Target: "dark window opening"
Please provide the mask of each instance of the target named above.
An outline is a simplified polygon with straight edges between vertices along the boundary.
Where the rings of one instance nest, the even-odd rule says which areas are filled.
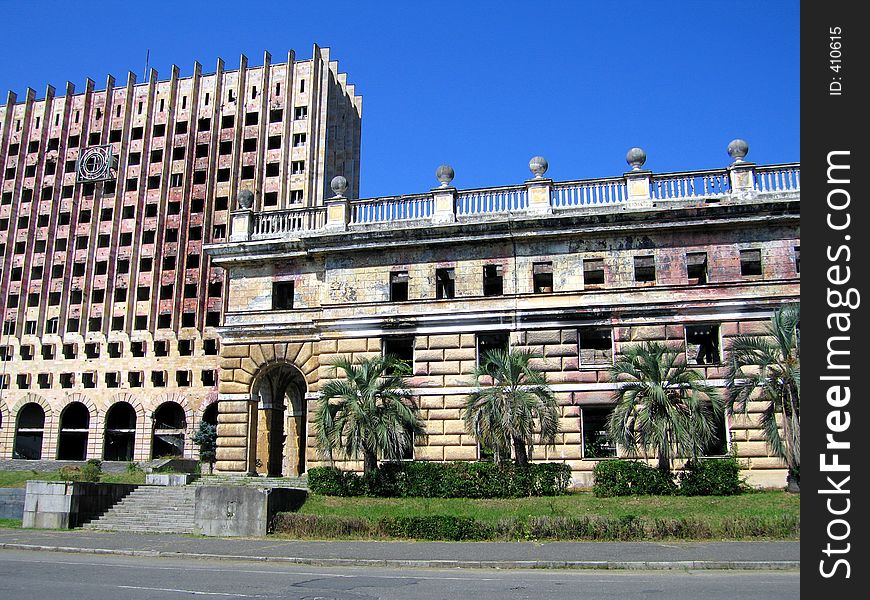
[[[258,125],[258,113],[254,112],[248,112],[245,116],[245,126]]]
[[[275,123],[280,122],[283,118],[283,109],[272,109],[270,112],[270,122]]]
[[[157,321],[157,328],[162,329],[167,329],[171,327],[171,314],[159,314]]]
[[[483,296],[497,296],[504,294],[503,281],[503,267],[500,265],[485,265],[483,273]]]
[[[91,359],[99,358],[100,354],[100,347],[99,343],[85,343],[85,352],[86,358]]]
[[[719,325],[697,325],[695,326],[686,326],[685,329],[687,356],[688,363],[694,365],[716,365],[720,364],[721,360],[719,348]]]
[[[109,342],[107,347],[107,351],[110,358],[120,358],[122,354],[122,346],[120,342]]]
[[[165,357],[169,355],[169,342],[165,340],[158,340],[154,342],[154,355],[158,357]]]
[[[277,282],[273,283],[272,298],[272,308],[275,310],[288,310],[293,308],[294,292],[294,282],[291,281],[287,282]]]
[[[205,339],[203,343],[203,351],[205,355],[218,355],[218,345],[216,339]]]
[[[762,275],[761,253],[761,249],[749,249],[740,251],[740,260],[741,276],[758,276]]]
[[[613,357],[612,332],[611,327],[583,327],[578,330],[579,351],[580,363],[581,366],[593,365],[612,365]]]
[[[383,354],[387,356],[391,355],[411,367],[413,365],[414,351],[414,345],[415,341],[413,337],[388,337],[383,339]]]
[[[706,252],[699,252],[697,253],[687,253],[686,257],[687,267],[687,276],[689,284],[707,284],[707,271],[708,265]]]
[[[395,302],[407,301],[409,297],[409,275],[407,271],[390,272],[390,301]]]
[[[617,451],[615,443],[609,435],[609,419],[612,409],[605,407],[583,407],[582,412],[582,458],[587,459],[613,458],[617,456]]]
[[[534,293],[549,293],[553,291],[553,266],[552,262],[542,262],[538,263],[533,263],[533,285]]]
[[[131,344],[131,352],[133,357],[144,357],[146,352],[146,343],[143,341],[132,341]]]
[[[181,327],[196,327],[196,314],[193,312],[183,312],[181,318]]]
[[[436,270],[435,276],[436,284],[436,299],[451,299],[455,297],[455,268],[441,268]]]
[[[500,332],[496,333],[477,334],[477,361],[478,365],[483,364],[487,354],[494,350],[509,351],[509,333],[505,332]]]
[[[655,269],[655,263],[654,256],[636,256],[634,259],[634,264],[635,282],[655,282],[656,278]]]
[[[584,287],[603,285],[605,281],[604,264],[603,259],[584,259],[583,263],[584,275]]]
[[[793,248],[794,254],[795,266],[795,270],[796,274],[800,274],[800,246],[796,246]]]

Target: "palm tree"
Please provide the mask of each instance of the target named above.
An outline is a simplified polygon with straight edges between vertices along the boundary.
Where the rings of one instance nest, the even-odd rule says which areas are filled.
[[[555,397],[547,384],[545,374],[530,367],[530,360],[540,357],[528,351],[494,349],[486,353],[474,374],[478,389],[469,396],[464,409],[465,429],[478,440],[480,444],[493,450],[497,461],[502,461],[509,457],[513,447],[516,463],[521,466],[527,465],[529,460],[527,447],[533,443],[535,431],[538,430],[540,443],[552,445],[559,430],[558,426],[559,412]]]
[[[408,365],[392,355],[353,362],[342,356],[333,365],[343,373],[343,378],[330,380],[322,387],[315,413],[315,431],[318,446],[321,452],[331,455],[332,450],[338,450],[351,460],[362,455],[365,473],[377,470],[378,457],[389,460],[399,459],[414,443],[414,436],[425,436],[424,424],[406,386],[404,377],[409,373]]]
[[[729,410],[737,410],[747,414],[749,401],[756,400],[766,403],[760,421],[767,442],[772,451],[787,463],[790,489],[799,490],[800,446],[800,340],[799,332],[800,310],[799,305],[789,305],[776,310],[766,328],[766,335],[741,335],[733,338],[728,346],[729,356],[729,367],[727,381]]]
[[[700,373],[688,367],[681,351],[658,342],[648,342],[630,346],[615,362],[611,369],[611,380],[619,384],[612,397],[616,403],[607,425],[612,439],[632,454],[654,452],[658,460],[658,470],[669,475],[673,458],[678,456],[697,457],[708,445],[716,440],[715,427],[723,412],[723,403],[715,388],[705,383]]]

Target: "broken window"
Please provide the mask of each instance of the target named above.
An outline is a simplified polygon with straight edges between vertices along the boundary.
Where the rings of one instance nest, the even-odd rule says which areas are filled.
[[[584,407],[581,412],[582,424],[582,458],[589,459],[612,458],[617,456],[616,446],[609,434],[608,422],[612,409],[608,407]]]
[[[549,293],[553,291],[553,266],[552,262],[538,262],[533,264],[533,285],[534,293]]]
[[[93,372],[83,372],[82,375],[82,379],[83,387],[88,388],[96,388],[96,374]]]
[[[794,254],[795,266],[795,270],[796,274],[800,274],[800,246],[796,246],[793,248]]]
[[[277,206],[278,202],[278,192],[268,192],[264,194],[264,203],[263,201],[264,206]]]
[[[655,271],[655,265],[654,256],[646,255],[648,256],[636,256],[634,259],[635,282],[655,282],[656,278]]]
[[[604,263],[603,259],[583,259],[584,281],[584,286],[587,287],[603,285],[605,280],[604,267]]]
[[[580,366],[601,365],[610,365],[613,361],[612,329],[610,327],[598,326],[584,327],[578,329],[578,335]]]
[[[414,354],[414,337],[388,337],[383,339],[383,352],[384,356],[390,355],[408,365],[408,367],[412,367]]]
[[[707,283],[707,267],[708,265],[706,252],[686,253],[687,274],[688,282],[690,285]]]
[[[294,120],[302,120],[307,118],[307,106],[301,106],[295,108],[294,115]]]
[[[487,354],[494,350],[501,350],[505,352],[509,350],[509,333],[505,332],[495,332],[497,333],[477,334],[477,361],[478,365],[482,364]]]
[[[687,354],[687,363],[694,365],[716,365],[720,364],[721,360],[719,348],[719,325],[695,325],[685,327],[685,331]]]
[[[291,170],[292,174],[303,174],[305,171],[305,161],[292,161],[291,166]]]
[[[250,126],[258,124],[258,112],[248,112],[245,116],[245,126]]]
[[[120,358],[122,349],[121,342],[109,342],[107,347],[109,358]]]
[[[503,294],[503,267],[500,265],[485,265],[483,275],[483,296],[495,296]]]
[[[55,357],[55,346],[52,344],[43,344],[41,351],[43,360],[53,360]],[[55,320],[55,331],[51,333],[56,333],[56,317]]]
[[[390,302],[396,302],[407,301],[409,297],[408,291],[409,275],[407,271],[390,272]]]
[[[270,123],[275,123],[280,122],[283,118],[283,109],[272,109],[270,112]]]
[[[171,401],[162,403],[153,413],[154,429],[152,451],[152,458],[164,456],[182,456],[184,449],[184,435],[187,425],[184,409],[176,402]],[[189,373],[181,370],[177,375],[177,380],[181,381],[181,373],[184,373],[189,386]]]
[[[146,343],[143,341],[132,341],[131,344],[131,352],[134,357],[144,357],[146,350]]]
[[[193,350],[194,344],[193,340],[188,339],[186,340],[178,340],[178,351],[180,356],[189,356],[193,355]]]
[[[762,275],[761,255],[761,249],[748,249],[740,251],[740,260],[741,276],[758,276]]]
[[[272,299],[272,308],[275,310],[288,310],[293,308],[294,294],[294,281],[287,281],[285,282],[273,282]]]
[[[99,358],[100,354],[100,347],[99,343],[85,343],[85,352],[86,358],[91,359]]]
[[[436,270],[435,274],[436,292],[436,299],[451,299],[455,297],[455,268],[441,268]]]
[[[106,372],[105,375],[105,382],[107,388],[116,388],[120,386],[120,374],[117,372]]]
[[[166,340],[159,340],[154,342],[154,355],[158,357],[164,357],[169,355],[169,342]]]
[[[163,371],[151,371],[151,382],[154,387],[166,387],[166,373]]]

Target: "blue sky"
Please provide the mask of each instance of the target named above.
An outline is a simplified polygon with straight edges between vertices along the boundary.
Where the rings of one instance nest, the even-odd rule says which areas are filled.
[[[68,79],[81,89],[89,76],[102,88],[109,73],[122,80],[128,70],[142,74],[146,52],[162,80],[174,62],[188,76],[196,59],[211,73],[218,57],[224,57],[228,68],[237,68],[240,53],[247,54],[250,64],[261,64],[266,49],[276,62],[286,60],[286,50],[295,49],[298,58],[310,58],[313,43],[331,48],[331,55],[363,96],[361,197],[423,192],[436,185],[435,168],[445,162],[455,167],[457,188],[515,184],[529,177],[528,159],[539,154],[548,158],[551,178],[562,180],[615,176],[628,169],[623,157],[630,146],[641,146],[648,152],[647,168],[659,172],[725,167],[730,162],[725,149],[730,140],[740,136],[751,144],[748,159],[763,164],[799,161],[799,5],[798,1],[616,2],[448,2],[163,2],[1,2],[5,19],[0,88],[22,94],[29,85],[41,98],[48,83],[61,90]]]

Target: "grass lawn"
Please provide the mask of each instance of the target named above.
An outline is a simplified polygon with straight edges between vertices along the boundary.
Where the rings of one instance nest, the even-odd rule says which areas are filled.
[[[21,488],[25,487],[28,480],[58,481],[70,480],[69,475],[63,473],[59,470],[40,472],[31,470],[29,471],[0,471],[0,487],[11,488]],[[106,483],[118,483],[143,484],[145,480],[145,476],[143,472],[125,472],[121,473],[103,473],[101,476],[101,482]]]
[[[800,514],[800,495],[779,491],[762,491],[727,497],[697,497],[657,496],[598,498],[588,492],[571,493],[563,496],[510,499],[369,498],[347,498],[310,495],[298,513],[325,516],[358,517],[376,520],[383,517],[446,515],[471,518],[489,523],[495,523],[504,518],[518,518],[534,516],[575,517],[592,516],[618,518],[629,515],[648,519],[696,518],[711,522],[750,516],[767,518]]]
[[[20,528],[22,523],[22,519],[0,518],[0,528]]]

